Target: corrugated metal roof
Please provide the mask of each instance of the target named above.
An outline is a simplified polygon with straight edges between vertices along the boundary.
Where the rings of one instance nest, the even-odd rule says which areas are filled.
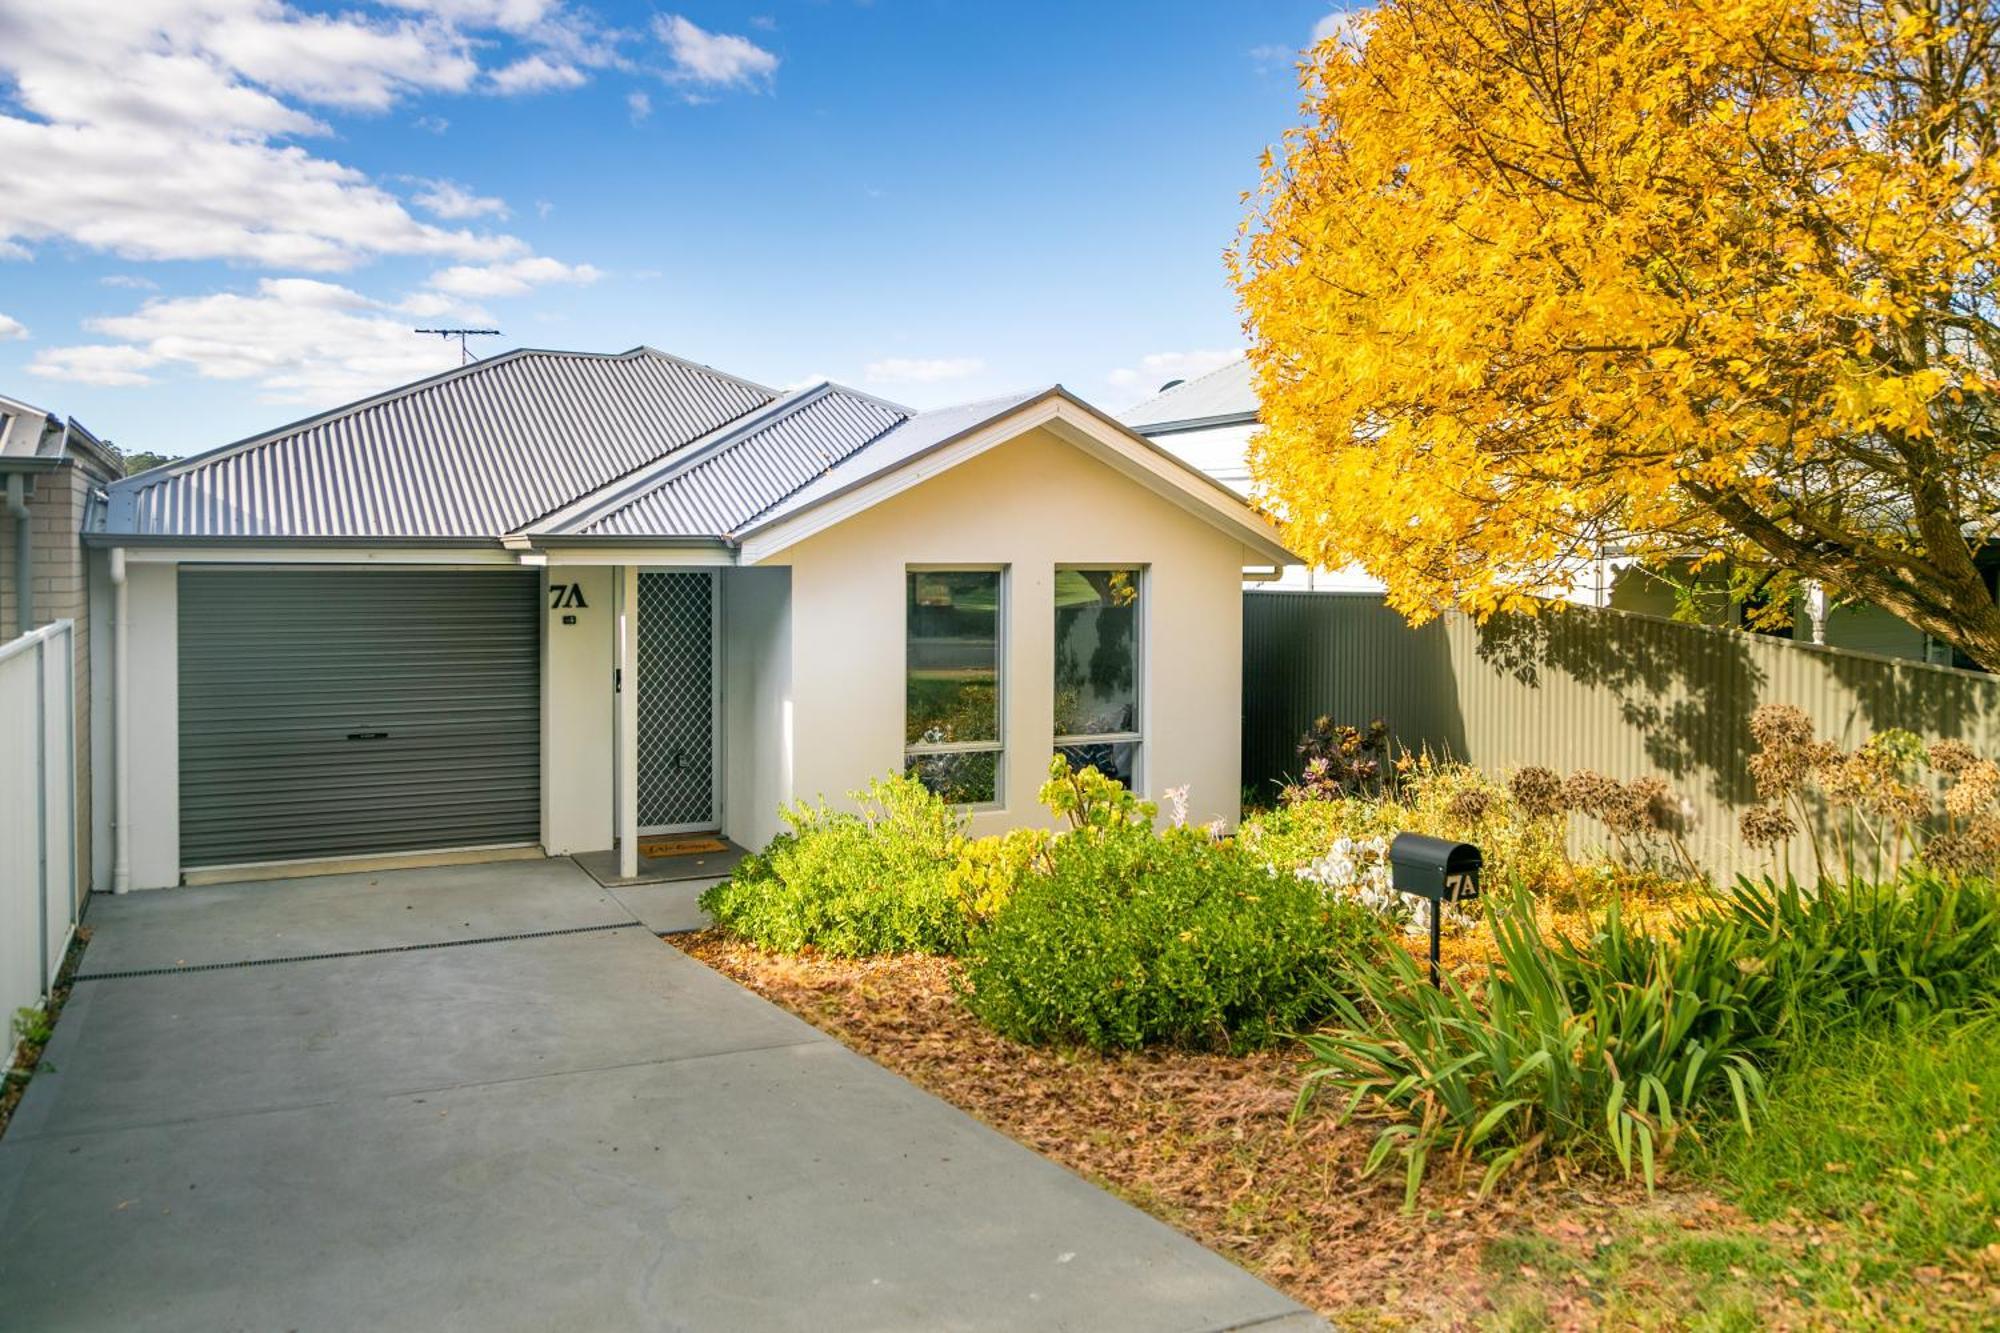
[[[753,517],[759,528],[819,503],[823,498],[899,467],[921,453],[1016,408],[1050,390],[1036,390],[950,407],[917,413],[865,449],[788,494]]]
[[[773,401],[771,389],[647,348],[614,355],[528,350],[513,352],[111,485],[100,532],[139,537],[306,539],[492,539],[521,528]]]
[[[670,462],[659,479],[609,511],[580,516],[572,525],[559,525],[551,531],[610,537],[726,536],[864,450],[869,458],[902,434],[911,418],[906,409],[836,386],[820,384],[774,406],[769,414],[694,454],[685,464]]]
[[[1249,360],[1240,357],[1214,370],[1184,381],[1125,411],[1118,419],[1143,434],[1177,426],[1183,428],[1234,421],[1254,420],[1260,405]]]

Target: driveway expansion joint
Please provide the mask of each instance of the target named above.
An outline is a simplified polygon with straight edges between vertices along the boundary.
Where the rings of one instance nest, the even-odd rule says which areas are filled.
[[[636,920],[470,938],[332,951],[258,959],[181,965],[79,974],[72,979],[73,983],[136,978],[187,973],[199,973],[293,963],[335,960],[380,955],[396,954],[628,929],[643,925]]]

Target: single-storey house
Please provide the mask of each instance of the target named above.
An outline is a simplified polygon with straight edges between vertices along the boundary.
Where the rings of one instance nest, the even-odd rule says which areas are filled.
[[[784,392],[643,347],[614,355],[520,349],[108,485],[96,498],[84,535],[109,595],[91,602],[114,653],[103,709],[116,717],[111,847],[115,889],[169,887],[187,878],[533,850],[564,854],[616,848],[629,875],[644,832],[712,829],[755,848],[776,832],[781,803],[843,794],[893,770],[911,772],[967,808],[977,833],[1045,819],[1034,798],[1055,750],[1097,765],[1151,795],[1188,783],[1202,818],[1239,814],[1242,569],[1292,562],[1271,525],[1237,496],[1059,387],[923,412],[825,382]]]

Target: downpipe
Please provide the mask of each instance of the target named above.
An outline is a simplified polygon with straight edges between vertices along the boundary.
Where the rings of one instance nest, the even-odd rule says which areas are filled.
[[[113,693],[114,769],[112,822],[114,847],[112,889],[115,894],[125,894],[131,889],[130,846],[130,762],[129,645],[130,632],[126,550],[116,546],[109,552],[109,575],[113,590]]]
[[[25,634],[34,629],[32,567],[32,537],[30,513],[26,503],[26,478],[21,472],[9,473],[6,480],[6,511],[14,520],[16,545],[15,573],[17,620],[17,633]]]

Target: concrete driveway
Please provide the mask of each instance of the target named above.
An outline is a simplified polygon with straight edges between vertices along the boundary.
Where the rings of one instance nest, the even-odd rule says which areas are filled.
[[[853,1053],[662,943],[625,903],[567,862],[548,860],[100,897],[80,978],[39,1073],[0,1147],[0,1326],[27,1329],[1274,1329],[1318,1327],[1298,1306],[1236,1267]]]

